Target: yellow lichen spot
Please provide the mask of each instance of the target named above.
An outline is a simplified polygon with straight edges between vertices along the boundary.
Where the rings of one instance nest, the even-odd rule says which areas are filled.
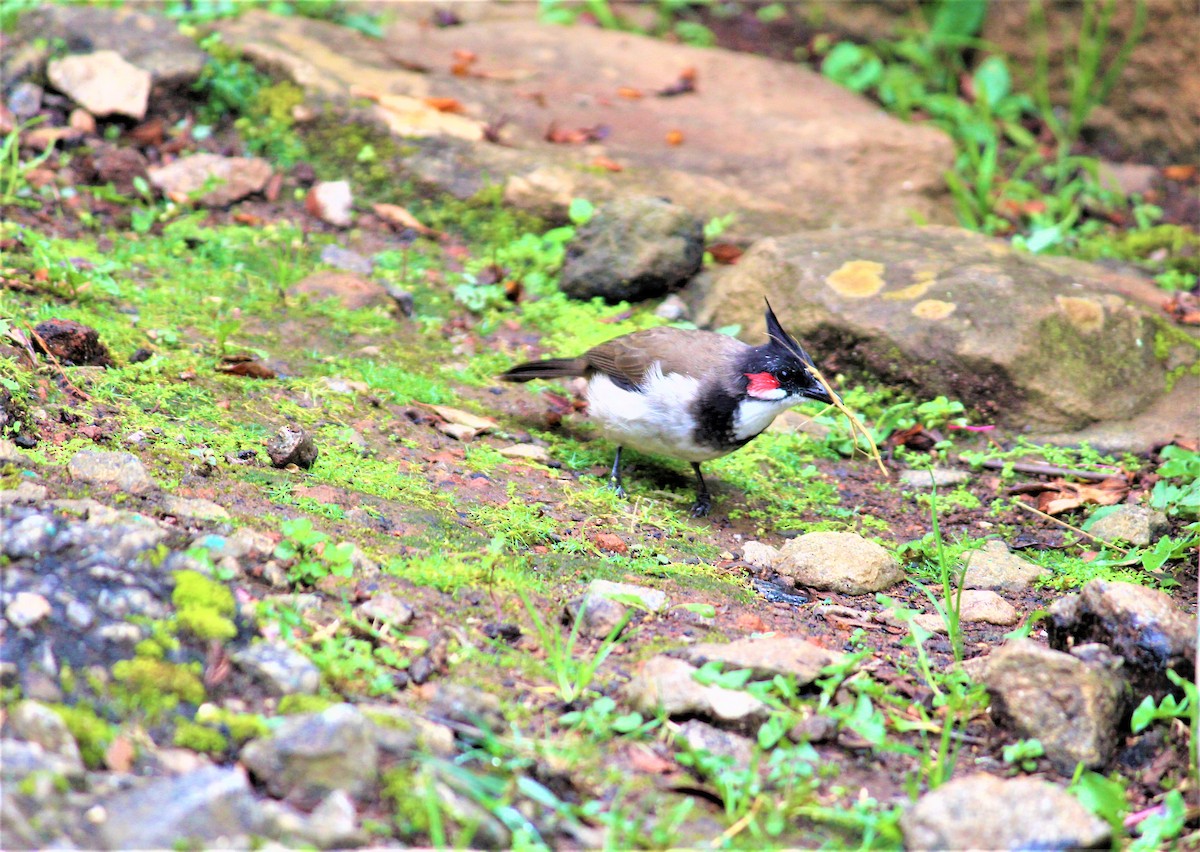
[[[1077,297],[1057,296],[1056,301],[1060,310],[1064,313],[1071,324],[1081,332],[1089,334],[1099,331],[1103,328],[1105,320],[1105,313],[1103,305],[1091,299]]]
[[[918,280],[918,282],[898,290],[889,292],[883,294],[882,298],[888,300],[909,300],[919,298],[924,295],[936,282],[935,277],[928,280]]]
[[[883,277],[884,265],[879,263],[859,260],[846,262],[837,270],[827,277],[826,283],[840,295],[849,298],[866,298],[876,294],[886,285]]]
[[[948,317],[955,312],[957,305],[952,302],[934,299],[928,299],[920,301],[912,308],[912,314],[922,319],[938,321]]]

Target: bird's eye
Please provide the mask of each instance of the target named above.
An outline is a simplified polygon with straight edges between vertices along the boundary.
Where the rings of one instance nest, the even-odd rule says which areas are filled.
[[[790,382],[794,375],[794,371],[788,367],[779,371],[776,375],[777,380],[782,383]]]

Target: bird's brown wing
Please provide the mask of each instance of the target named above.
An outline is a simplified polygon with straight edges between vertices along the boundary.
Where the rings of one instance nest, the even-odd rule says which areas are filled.
[[[729,358],[747,348],[746,344],[728,336],[712,332],[663,327],[658,327],[628,334],[603,343],[588,351],[582,358],[590,369],[606,374],[618,384],[629,389],[635,389],[640,386],[654,363],[659,363],[664,374],[678,373],[699,378],[715,362]]]

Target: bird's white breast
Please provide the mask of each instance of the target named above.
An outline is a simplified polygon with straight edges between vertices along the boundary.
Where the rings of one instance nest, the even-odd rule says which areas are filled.
[[[695,421],[691,406],[699,390],[699,380],[682,374],[663,374],[660,365],[655,363],[645,376],[640,392],[623,389],[604,374],[597,373],[590,379],[587,390],[590,417],[597,425],[604,436],[614,443],[641,451],[699,462],[725,455],[725,451],[700,445],[695,442]]]

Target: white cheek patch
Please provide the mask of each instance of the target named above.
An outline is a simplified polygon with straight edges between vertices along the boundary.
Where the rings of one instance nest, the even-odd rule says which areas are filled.
[[[787,391],[781,387],[777,387],[769,390],[748,390],[748,395],[757,399],[767,401],[775,401],[784,399],[787,395]]]

